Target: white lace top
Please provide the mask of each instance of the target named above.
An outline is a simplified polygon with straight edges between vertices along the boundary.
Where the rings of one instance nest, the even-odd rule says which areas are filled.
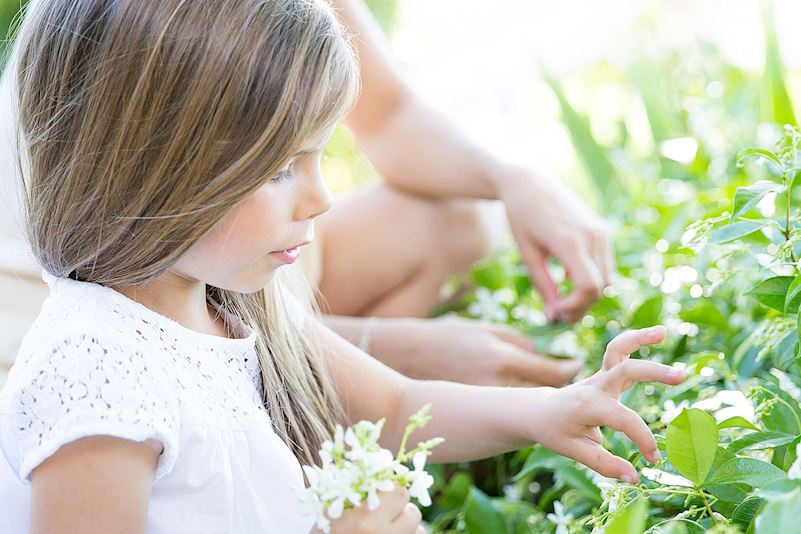
[[[304,483],[298,460],[272,430],[271,420],[260,399],[261,379],[255,348],[256,332],[240,327],[235,340],[192,331],[109,288],[95,284],[56,277],[44,271],[43,277],[50,287],[50,295],[26,337],[0,396],[0,512],[3,533],[27,533],[30,517],[30,472],[64,444],[88,435],[108,435],[139,441],[151,438],[162,441],[164,449],[158,460],[147,516],[147,533],[308,533],[314,520],[303,514],[297,496]]]

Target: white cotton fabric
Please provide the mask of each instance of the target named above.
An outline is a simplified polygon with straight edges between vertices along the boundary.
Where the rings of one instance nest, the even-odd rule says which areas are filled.
[[[88,435],[107,435],[139,441],[155,438],[165,446],[157,465],[147,515],[146,534],[258,533],[308,533],[314,520],[304,513],[298,496],[304,484],[299,462],[273,430],[270,418],[260,399],[261,379],[255,347],[256,332],[228,318],[238,338],[232,339],[192,331],[109,288],[100,285],[53,276],[45,271],[42,275],[51,291],[27,336],[0,396],[0,511],[3,533],[27,533],[30,520],[30,472],[65,444]]]

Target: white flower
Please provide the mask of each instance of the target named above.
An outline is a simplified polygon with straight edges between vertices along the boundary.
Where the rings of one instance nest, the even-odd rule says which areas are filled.
[[[547,519],[556,525],[556,534],[569,534],[569,523],[573,520],[573,516],[570,514],[566,514],[563,505],[559,500],[553,502],[554,508],[554,513],[547,514]]]
[[[640,471],[644,477],[663,485],[687,487],[693,487],[693,483],[684,477],[654,468],[645,467]]]
[[[754,409],[752,404],[741,391],[720,390],[712,397],[693,403],[691,408],[696,408],[707,411],[712,411],[717,422],[720,422],[731,417],[740,416],[753,423],[754,417]]]
[[[586,356],[585,351],[579,346],[576,331],[568,330],[554,337],[550,345],[549,350],[551,353],[563,356],[569,356],[574,358],[581,359]]]
[[[607,500],[611,490],[618,485],[617,480],[603,476],[593,470],[589,469],[588,470],[591,480],[601,492],[602,499]]]
[[[508,311],[501,305],[508,302],[508,296],[505,292],[499,291],[493,293],[488,289],[484,287],[478,287],[474,294],[476,301],[470,304],[467,310],[469,314],[482,320],[492,322],[505,322],[508,317]]]
[[[422,506],[431,506],[431,499],[427,490],[433,485],[434,481],[432,476],[424,470],[427,454],[423,452],[419,452],[414,455],[413,460],[414,470],[408,473],[409,480],[411,481],[409,492],[412,497],[415,497]]]
[[[787,473],[788,478],[795,480],[801,480],[801,443],[799,443],[796,448],[796,453],[797,457],[795,461],[791,465]]]
[[[379,492],[392,490],[397,483],[403,486],[424,505],[431,505],[431,500],[428,491],[435,479],[424,470],[427,452],[442,441],[438,438],[421,443],[410,452],[415,469],[411,471],[399,461],[406,461],[408,454],[396,459],[390,451],[382,448],[378,443],[383,425],[383,420],[376,423],[363,421],[346,430],[339,426],[335,428],[334,440],[323,442],[320,452],[322,466],[302,466],[309,486],[300,497],[301,503],[310,515],[315,515],[317,527],[324,532],[330,532],[330,520],[340,518],[346,509],[359,507],[365,500],[369,510],[375,510],[380,504]],[[426,406],[414,416],[405,433],[403,441],[417,428],[424,426],[428,419]]]

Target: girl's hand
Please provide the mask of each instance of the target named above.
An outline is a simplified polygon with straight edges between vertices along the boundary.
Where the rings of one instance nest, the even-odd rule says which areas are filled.
[[[604,356],[603,367],[599,372],[585,380],[552,392],[538,409],[542,411],[544,420],[537,441],[556,453],[573,458],[604,476],[636,483],[638,476],[632,464],[621,458],[613,455],[603,447],[603,439],[599,427],[605,426],[624,433],[635,443],[646,459],[653,462],[659,459],[659,454],[654,436],[638,414],[619,402],[621,395],[637,381],[659,382],[672,385],[680,384],[684,379],[684,372],[655,362],[637,359],[629,360],[629,355],[643,346],[658,343],[664,340],[666,332],[663,326],[624,332],[610,342]]]
[[[557,359],[544,356],[535,351],[531,340],[522,334],[507,326],[456,317],[444,317],[435,319],[404,319],[375,325],[372,346],[373,355],[407,376],[425,380],[444,380],[469,384],[493,386],[525,386],[542,385],[559,387],[563,385],[576,375],[583,365],[580,360]]]
[[[421,524],[422,516],[420,510],[410,502],[410,495],[406,489],[396,485],[395,489],[389,492],[380,492],[380,506],[371,512],[364,503],[358,508],[346,510],[340,518],[331,522],[331,534],[426,534]],[[312,534],[317,534],[319,530],[314,530]]]

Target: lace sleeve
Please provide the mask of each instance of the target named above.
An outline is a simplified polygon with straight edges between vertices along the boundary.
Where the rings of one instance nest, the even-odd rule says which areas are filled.
[[[169,385],[163,362],[154,357],[148,349],[146,340],[108,331],[39,336],[43,340],[24,349],[30,356],[21,370],[22,376],[12,400],[13,429],[17,435],[20,480],[29,480],[31,471],[65,444],[89,435],[106,435],[138,441],[152,438],[162,442],[164,449],[159,458],[155,474],[155,481],[171,471],[178,453],[179,404],[175,389]]]

